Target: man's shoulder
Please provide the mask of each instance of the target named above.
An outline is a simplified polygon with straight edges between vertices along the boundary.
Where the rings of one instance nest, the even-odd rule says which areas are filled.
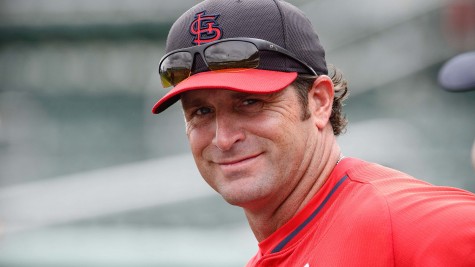
[[[411,233],[412,237],[416,236],[422,239],[424,235],[433,235],[442,229],[446,229],[449,221],[459,230],[468,229],[462,225],[475,225],[475,194],[462,189],[444,186],[437,186],[415,178],[405,173],[376,164],[362,161],[357,161],[347,172],[348,178],[353,185],[353,194],[357,196],[357,199],[364,200],[374,206],[376,201],[385,210],[389,216],[393,229],[399,236],[394,239],[403,238],[407,235],[401,233]],[[475,230],[474,226],[468,228],[472,231]],[[440,236],[444,235],[441,231]],[[406,238],[411,239],[410,235]]]
[[[346,173],[350,181],[361,188],[365,188],[366,193],[376,194],[389,204],[399,204],[399,202],[406,202],[410,200],[416,201],[425,200],[426,204],[435,203],[439,203],[456,199],[465,199],[475,204],[475,194],[462,189],[444,186],[438,186],[416,178],[408,174],[385,166],[356,159],[352,159],[352,163],[348,168]]]
[[[475,194],[462,189],[443,186],[438,186],[422,181],[402,172],[376,164],[361,161],[347,171],[349,179],[360,188],[358,194],[362,200],[368,197],[384,206],[390,222],[396,260],[410,258],[414,262],[418,262],[417,266],[436,266],[432,264],[427,265],[427,259],[437,259],[441,266],[447,263],[454,263],[464,259],[470,262],[474,262],[473,246],[475,239]],[[456,249],[446,245],[448,244],[458,244]],[[462,266],[455,264],[451,266]]]
[[[350,158],[351,163],[347,169],[347,173],[350,179],[355,182],[365,183],[372,184],[378,184],[379,182],[386,181],[386,182],[391,181],[399,183],[414,182],[423,184],[428,185],[428,183],[422,181],[415,178],[408,174],[398,170],[372,162],[368,162],[363,160],[354,158]]]

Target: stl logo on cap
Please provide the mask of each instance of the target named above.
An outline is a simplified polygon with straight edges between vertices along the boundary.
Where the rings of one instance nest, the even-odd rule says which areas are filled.
[[[201,45],[202,43],[206,43],[218,40],[222,37],[222,31],[217,21],[216,21],[219,15],[206,15],[205,10],[196,14],[193,21],[190,26],[190,34],[194,35],[193,44],[197,45]]]

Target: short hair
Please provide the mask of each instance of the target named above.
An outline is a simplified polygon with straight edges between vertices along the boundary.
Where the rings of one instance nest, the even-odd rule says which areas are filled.
[[[335,94],[333,101],[332,112],[330,118],[330,123],[331,123],[334,135],[337,136],[345,132],[348,121],[343,111],[344,101],[348,97],[349,93],[348,84],[346,79],[344,79],[343,74],[339,69],[332,65],[329,65],[329,76],[333,82]],[[308,109],[308,91],[311,87],[317,77],[315,76],[299,74],[295,81],[292,84],[296,89],[300,101],[302,106],[302,120],[308,119],[310,116],[310,112]]]

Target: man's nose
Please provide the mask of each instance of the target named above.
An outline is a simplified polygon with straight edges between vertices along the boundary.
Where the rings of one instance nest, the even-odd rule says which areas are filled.
[[[215,119],[217,120],[215,124],[216,130],[215,135],[213,140],[213,144],[221,151],[226,151],[231,149],[235,143],[244,140],[245,136],[244,132],[242,128],[242,118],[241,120],[231,115],[221,114],[217,114]]]

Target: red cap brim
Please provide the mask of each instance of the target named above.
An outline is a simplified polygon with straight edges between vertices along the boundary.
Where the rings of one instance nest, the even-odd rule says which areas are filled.
[[[284,72],[255,69],[246,69],[244,70],[226,70],[202,72],[191,76],[185,80],[181,82],[171,90],[153,106],[152,113],[157,114],[163,111],[180,99],[180,94],[187,91],[205,89],[219,89],[230,90],[247,93],[251,93],[264,94],[277,92],[287,87],[297,78],[297,72]]]

